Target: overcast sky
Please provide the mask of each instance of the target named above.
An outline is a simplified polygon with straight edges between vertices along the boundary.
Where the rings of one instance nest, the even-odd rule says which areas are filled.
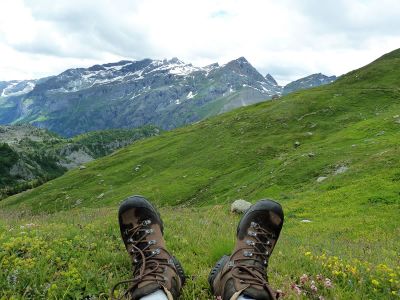
[[[242,55],[264,75],[268,73],[272,74],[280,84],[314,73],[321,72],[327,75],[339,75],[366,64],[387,52],[400,47],[400,0],[301,0],[166,0],[1,0],[0,7],[0,80],[40,78],[45,76],[58,74],[68,68],[90,66],[94,64],[118,61],[124,59],[137,60],[145,58],[159,59],[177,57],[186,62],[190,62],[197,66],[203,66],[214,62],[225,63]]]

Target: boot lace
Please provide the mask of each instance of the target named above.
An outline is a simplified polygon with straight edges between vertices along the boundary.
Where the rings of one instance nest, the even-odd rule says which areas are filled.
[[[114,285],[112,289],[110,298],[114,300],[116,299],[120,300],[125,298],[137,287],[138,283],[149,282],[157,282],[160,286],[164,286],[166,279],[163,275],[166,267],[173,267],[173,263],[168,260],[168,259],[157,257],[162,251],[171,256],[165,248],[159,247],[152,250],[152,246],[156,244],[156,240],[147,240],[147,237],[153,233],[153,229],[147,227],[152,222],[149,220],[144,220],[144,221],[130,229],[125,230],[125,235],[128,236],[127,243],[131,245],[130,255],[132,256],[134,269],[133,274],[133,279],[121,281]],[[116,298],[114,296],[114,292],[118,286],[129,283],[131,284],[125,292],[120,297]]]
[[[252,222],[250,226],[251,228],[248,232],[248,236],[252,236],[253,240],[246,240],[246,245],[249,247],[244,247],[236,251],[231,255],[233,256],[242,250],[244,258],[235,259],[235,263],[231,263],[232,269],[230,270],[232,273],[232,277],[236,279],[241,283],[246,283],[249,287],[253,285],[262,287],[268,291],[271,295],[275,294],[268,284],[267,276],[265,271],[268,265],[268,261],[273,247],[273,241],[276,237],[275,234],[271,233],[260,226],[259,224]],[[253,264],[249,262],[253,260]],[[229,273],[229,269],[225,271]]]

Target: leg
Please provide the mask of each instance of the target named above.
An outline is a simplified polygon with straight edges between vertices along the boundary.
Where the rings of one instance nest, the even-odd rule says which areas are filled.
[[[239,223],[237,230],[237,240],[235,248],[231,256],[223,256],[211,272],[209,276],[209,282],[215,296],[220,296],[224,300],[248,299],[267,300],[275,299],[275,294],[269,286],[266,271],[269,259],[277,241],[283,225],[284,217],[282,207],[276,202],[269,200],[260,200],[246,212]]]

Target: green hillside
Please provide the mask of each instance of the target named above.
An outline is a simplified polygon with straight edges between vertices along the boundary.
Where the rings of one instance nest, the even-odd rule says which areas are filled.
[[[69,139],[61,137],[45,129],[41,129],[28,124],[20,124],[18,125],[0,125],[0,200],[6,197],[40,185],[47,181],[63,175],[68,169],[76,168],[85,162],[110,154],[115,150],[131,144],[137,140],[151,136],[159,135],[160,130],[153,126],[149,125],[138,128],[130,129],[115,129],[96,131],[79,135]]]
[[[296,297],[292,285],[298,283],[301,275],[329,277],[333,282],[334,288],[320,286],[317,295],[306,286],[307,298],[316,298],[321,294],[327,299],[387,299],[400,297],[399,241],[400,182],[400,50],[395,50],[365,67],[348,73],[330,85],[291,94],[278,100],[266,102],[243,108],[195,124],[135,143],[108,156],[87,164],[85,170],[74,170],[40,187],[6,199],[0,203],[3,214],[0,238],[7,246],[0,254],[0,264],[8,270],[0,278],[0,285],[9,295],[23,295],[32,272],[20,276],[23,280],[12,287],[8,278],[17,265],[23,271],[27,259],[32,258],[36,267],[45,262],[37,248],[47,249],[52,265],[30,284],[33,293],[62,298],[96,296],[108,291],[111,285],[120,279],[129,277],[129,264],[119,239],[115,212],[120,201],[130,194],[144,194],[161,208],[166,220],[168,244],[193,276],[184,290],[184,299],[210,299],[206,281],[207,272],[220,254],[228,252],[233,243],[233,231],[238,218],[228,212],[231,201],[241,198],[254,202],[263,197],[275,198],[282,203],[287,217],[282,238],[271,261],[270,277],[273,286],[284,291],[288,298]],[[19,226],[32,222],[37,225],[22,229],[32,242],[10,235],[10,229],[21,230]],[[60,250],[51,242],[57,240],[67,248]],[[22,255],[14,254],[23,245],[27,250]],[[63,261],[57,264],[57,257]]]

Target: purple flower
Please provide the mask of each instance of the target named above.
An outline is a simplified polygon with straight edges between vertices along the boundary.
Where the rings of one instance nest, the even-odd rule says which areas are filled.
[[[293,290],[299,295],[301,295],[302,292],[300,288],[297,284],[293,283],[291,285],[292,290]]]
[[[303,284],[308,281],[309,278],[307,274],[302,274],[304,275],[300,276],[300,283]]]
[[[318,289],[313,282],[312,284],[311,282],[311,286],[310,287],[312,292],[314,292],[314,293],[318,291]]]
[[[328,278],[326,278],[324,282],[324,286],[327,288],[332,288],[333,286],[332,281]]]

